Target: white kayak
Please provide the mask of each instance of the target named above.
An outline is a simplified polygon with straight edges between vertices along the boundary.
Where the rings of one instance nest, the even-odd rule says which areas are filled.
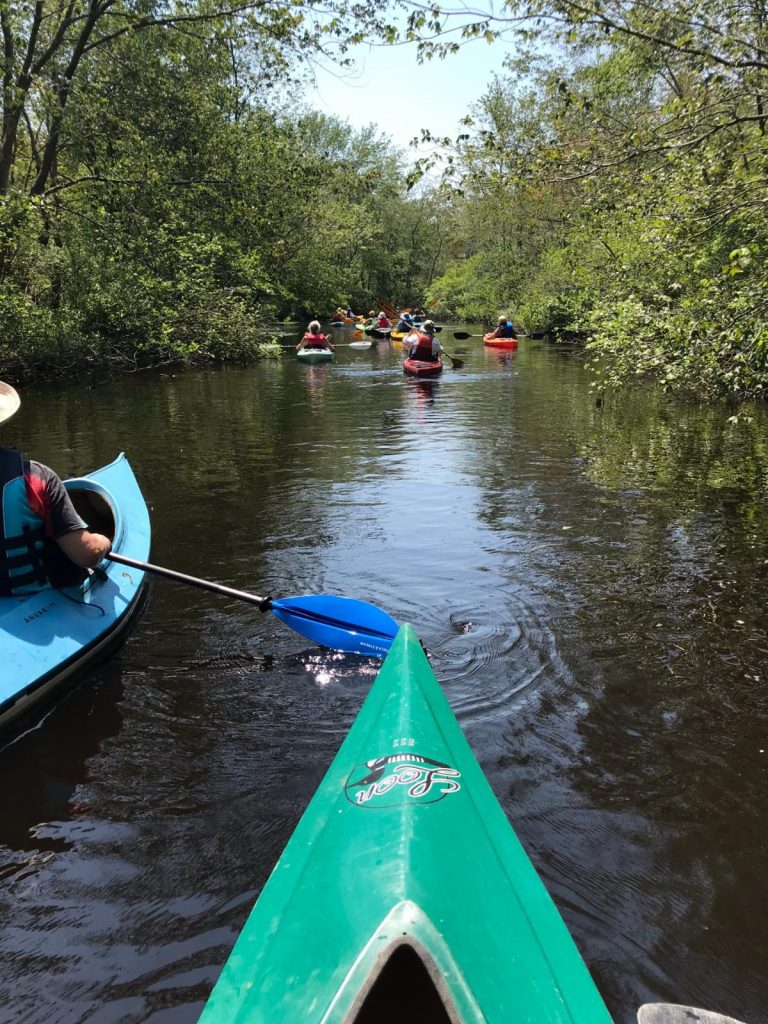
[[[301,361],[309,364],[324,362],[328,362],[333,360],[333,351],[327,348],[307,347],[297,351],[297,358]]]

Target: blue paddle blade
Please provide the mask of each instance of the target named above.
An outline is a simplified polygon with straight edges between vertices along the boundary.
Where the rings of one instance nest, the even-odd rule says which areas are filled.
[[[286,625],[320,645],[334,650],[374,657],[385,657],[399,628],[395,620],[380,608],[362,601],[331,595],[311,595],[276,599],[271,602],[271,609]]]

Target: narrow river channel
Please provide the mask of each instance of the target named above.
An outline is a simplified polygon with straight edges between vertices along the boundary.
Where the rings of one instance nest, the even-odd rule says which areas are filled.
[[[334,364],[304,367],[291,355],[251,367],[134,375],[113,382],[27,388],[22,411],[2,436],[67,476],[88,472],[126,450],[151,510],[154,562],[261,594],[339,593],[373,602],[419,630],[445,692],[507,816],[563,915],[617,1024],[632,1024],[639,1003],[660,1000],[708,1007],[755,1024],[768,1023],[768,418],[764,408],[700,408],[645,390],[595,398],[583,352],[526,339],[511,356],[484,351],[479,339],[454,343],[448,327],[441,336],[449,351],[464,346],[466,365],[429,384],[403,378],[398,347],[385,342],[365,352],[339,346]],[[251,607],[156,579],[130,639],[31,730],[0,751],[0,1024],[193,1024],[257,896],[360,706],[378,667],[372,662],[325,652]]]

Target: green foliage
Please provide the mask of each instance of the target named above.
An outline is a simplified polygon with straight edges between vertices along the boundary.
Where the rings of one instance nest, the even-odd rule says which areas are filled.
[[[762,396],[768,387],[768,298],[766,192],[768,177],[768,69],[764,60],[764,16],[759,8],[722,0],[704,16],[696,0],[665,0],[659,5],[617,4],[506,0],[508,24],[521,25],[518,54],[504,82],[495,81],[466,122],[467,131],[445,155],[446,179],[454,191],[455,223],[446,270],[431,294],[454,290],[448,310],[484,319],[507,307],[529,328],[586,337],[599,384],[619,385],[645,377],[701,398]]]
[[[96,22],[88,27],[82,0],[42,17],[42,7],[23,17],[9,7],[6,24],[17,39],[6,70],[12,77],[27,46],[51,46],[48,62],[36,65],[28,83],[4,93],[6,156],[0,158],[0,373],[10,376],[50,375],[100,364],[118,368],[213,359],[243,359],[263,352],[268,320],[287,315],[322,315],[344,302],[367,310],[379,294],[401,302],[404,287],[415,295],[435,273],[438,257],[426,246],[390,243],[403,237],[402,226],[425,222],[423,198],[408,197],[398,154],[372,127],[357,133],[342,121],[298,109],[281,116],[279,86],[288,86],[315,52],[330,53],[365,28],[387,35],[390,29],[378,22],[379,0],[360,10],[341,1],[317,16],[308,5],[259,4],[220,8],[213,2],[160,9],[123,0],[90,10]],[[440,225],[428,216],[436,240]]]
[[[502,275],[498,274],[483,254],[477,254],[462,262],[451,264],[445,273],[431,284],[426,294],[427,307],[440,317],[479,322],[499,315],[498,310],[506,307],[508,300],[503,293]]]
[[[248,359],[260,351],[270,317],[323,315],[342,303],[367,311],[380,296],[402,305],[428,304],[435,314],[483,321],[507,312],[529,329],[586,337],[599,383],[621,384],[645,376],[701,397],[763,395],[768,385],[768,222],[765,217],[768,125],[764,15],[760,7],[719,0],[704,13],[699,0],[667,0],[651,5],[597,0],[507,0],[501,17],[489,12],[463,27],[462,39],[487,38],[517,26],[517,54],[470,112],[454,145],[442,148],[444,178],[439,188],[407,179],[400,155],[372,128],[355,133],[342,120],[279,105],[307,58],[367,38],[398,39],[381,0],[362,7],[335,0],[319,14],[301,2],[221,7],[212,2],[164,8],[122,0],[95,8],[79,0],[58,9],[7,7],[3,145],[0,156],[0,375],[49,375],[99,363],[118,368],[209,359]],[[406,33],[422,42],[422,57],[443,57],[455,48],[447,12],[413,10]],[[19,64],[31,46],[30,74]]]

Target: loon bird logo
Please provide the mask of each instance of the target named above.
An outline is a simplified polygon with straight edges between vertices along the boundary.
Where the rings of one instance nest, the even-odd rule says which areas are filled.
[[[413,753],[400,753],[371,760],[355,767],[350,774],[344,788],[347,799],[357,806],[369,808],[389,807],[409,803],[434,803],[459,790],[461,773],[447,764]]]

